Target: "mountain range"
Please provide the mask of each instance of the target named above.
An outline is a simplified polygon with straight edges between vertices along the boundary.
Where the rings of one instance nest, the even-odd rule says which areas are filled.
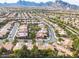
[[[70,4],[61,0],[56,0],[55,2],[49,1],[45,3],[42,2],[38,3],[35,2],[23,1],[20,0],[15,3],[0,3],[1,8],[2,6],[6,7],[7,5],[8,7],[12,6],[10,7],[15,6],[25,6],[23,7],[32,6],[41,6],[39,7],[43,6],[44,7],[49,6],[53,8],[57,8],[68,9],[76,9],[74,10],[79,9],[79,6]]]

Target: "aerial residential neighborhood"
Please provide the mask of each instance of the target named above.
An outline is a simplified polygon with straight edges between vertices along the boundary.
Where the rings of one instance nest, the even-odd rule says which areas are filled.
[[[0,12],[0,58],[75,58],[79,57],[79,6],[70,4],[66,2],[61,0],[57,0],[54,2],[50,1],[46,2],[42,2],[38,3],[34,2],[30,2],[23,0],[24,1],[20,0],[15,3],[1,3]]]

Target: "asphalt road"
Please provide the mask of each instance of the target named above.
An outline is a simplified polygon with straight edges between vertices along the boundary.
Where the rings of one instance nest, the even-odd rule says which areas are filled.
[[[49,23],[45,21],[47,19],[41,18],[38,19],[48,26],[49,36],[47,40],[46,38],[45,42],[49,43],[47,42],[56,42],[57,40],[57,38],[55,32],[53,28]]]
[[[19,24],[20,23],[15,23],[14,26],[11,31],[10,34],[9,34],[7,39],[11,41],[12,39],[13,41],[15,37],[18,30]]]
[[[42,22],[45,23],[47,25],[48,25],[49,37],[46,41],[47,42],[55,42],[56,41],[55,34],[53,27],[46,22]]]

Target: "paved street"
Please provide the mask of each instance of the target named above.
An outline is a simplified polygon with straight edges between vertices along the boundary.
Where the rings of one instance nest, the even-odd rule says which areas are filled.
[[[56,41],[55,34],[53,27],[46,22],[43,22],[47,25],[48,25],[49,37],[46,41],[49,42],[55,42]]]
[[[48,42],[53,42],[57,41],[57,38],[54,30],[52,26],[43,18],[41,18],[42,20],[41,21],[48,26],[49,36],[47,40],[44,41]]]
[[[19,24],[20,23],[15,23],[14,26],[11,31],[10,34],[9,34],[7,39],[11,41],[12,39],[13,41],[15,37],[18,30]]]

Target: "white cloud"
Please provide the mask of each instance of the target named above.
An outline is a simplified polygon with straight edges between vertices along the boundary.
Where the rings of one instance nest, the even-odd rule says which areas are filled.
[[[68,3],[79,5],[79,0],[62,0],[68,2],[70,2]]]
[[[0,0],[1,3],[7,2],[10,3],[17,2],[19,0]],[[24,0],[26,1],[30,1],[39,2],[43,2],[52,1],[54,0]]]
[[[7,3],[17,2],[19,0],[0,0],[0,3],[9,2]]]
[[[30,1],[41,2],[53,1],[54,0],[27,0],[25,1]]]

